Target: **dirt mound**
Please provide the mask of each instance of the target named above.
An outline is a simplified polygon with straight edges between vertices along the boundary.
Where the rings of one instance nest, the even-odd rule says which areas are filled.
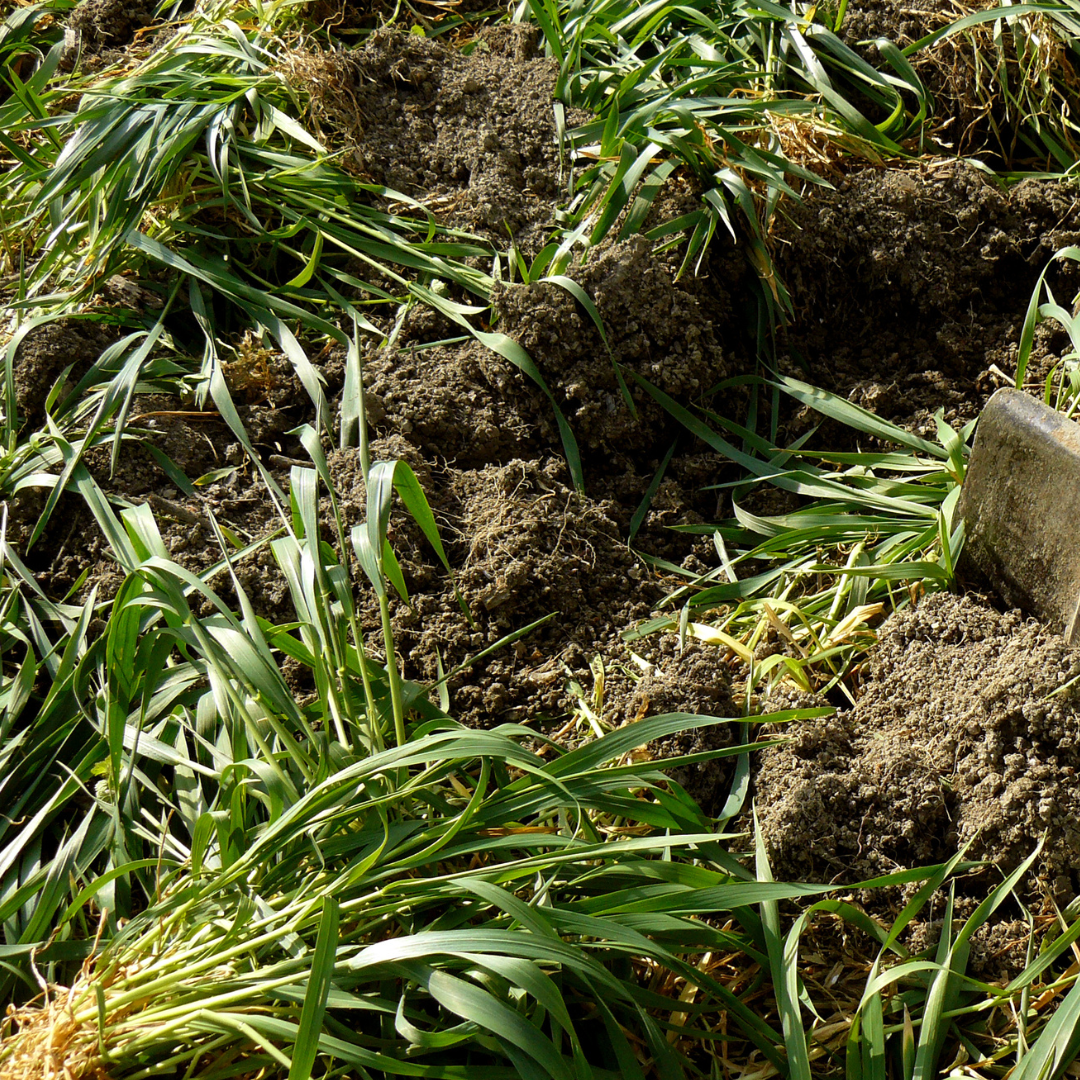
[[[499,328],[520,343],[532,357],[559,398],[580,441],[589,448],[627,452],[654,451],[659,434],[670,427],[670,419],[627,375],[624,379],[639,416],[632,414],[615,370],[616,363],[684,402],[697,397],[735,371],[723,338],[734,304],[724,288],[710,278],[676,277],[679,266],[678,253],[654,254],[651,243],[641,236],[599,248],[585,266],[574,269],[573,276],[595,304],[605,328],[607,346],[587,312],[566,289],[551,283],[503,287],[492,300]]]
[[[383,433],[401,435],[428,454],[467,467],[531,456],[543,445],[558,446],[558,433],[548,400],[511,364],[476,342],[454,345],[420,349],[378,350],[366,366],[370,422]]]
[[[1080,761],[1080,687],[1066,686],[1080,674],[1080,653],[1036,622],[1013,612],[1001,613],[973,599],[939,594],[893,616],[884,623],[856,709],[803,726],[790,744],[763,753],[756,781],[758,812],[778,877],[847,882],[946,859],[967,843],[970,858],[988,860],[1005,870],[1015,867],[1046,833],[1048,838],[1037,873],[1060,895],[1073,896],[1080,881],[1080,795],[1074,780]]]
[[[43,419],[45,402],[57,379],[70,366],[65,388],[61,390],[59,401],[91,367],[105,350],[116,341],[116,336],[99,323],[90,320],[73,318],[46,322],[28,331],[16,349],[13,364],[15,398],[23,423],[37,424]]]
[[[494,327],[520,344],[534,361],[577,438],[585,460],[587,486],[592,490],[599,475],[652,469],[678,430],[671,418],[633,379],[634,372],[686,406],[722,380],[749,367],[748,360],[731,351],[733,303],[726,283],[713,278],[677,278],[678,257],[653,253],[648,240],[637,238],[604,246],[570,273],[595,304],[607,333],[607,345],[588,312],[568,290],[555,282],[497,286],[493,296]],[[382,434],[400,434],[428,453],[462,466],[499,463],[562,447],[549,398],[516,366],[473,341],[429,347],[413,346],[375,352],[365,365],[373,426]],[[409,337],[419,334],[416,325],[408,325]]]
[[[534,27],[519,25],[482,31],[469,55],[422,36],[379,30],[357,51],[293,55],[284,66],[290,77],[313,95],[313,115],[326,138],[349,149],[346,161],[373,182],[421,200],[450,224],[485,236],[502,248],[510,238],[529,256],[545,243],[560,182],[559,144],[552,98],[558,65],[537,55],[537,35]]]
[[[427,591],[412,596],[412,607],[400,606],[395,618],[402,653],[410,662],[410,674],[425,681],[437,678],[437,657],[449,671],[507,636],[554,612],[558,617],[474,667],[451,684],[453,716],[486,726],[503,721],[557,715],[572,704],[565,687],[570,677],[587,677],[592,656],[621,649],[620,632],[648,614],[661,595],[628,549],[604,504],[578,494],[568,486],[564,462],[550,458],[546,461],[513,461],[503,467],[447,471],[434,483],[437,511],[457,567],[457,585],[470,610],[472,624],[459,609],[445,574],[434,588],[416,571]]]
[[[132,43],[137,32],[151,24],[157,5],[150,0],[80,0],[68,19],[68,26],[78,34],[81,47],[93,56],[99,53],[106,47],[117,48]]]
[[[648,716],[674,712],[690,712],[708,716],[735,717],[742,711],[732,698],[730,675],[718,650],[688,642],[684,650],[678,648],[671,634],[647,650],[651,661],[639,680],[625,679],[621,684],[616,680],[607,695],[614,720],[628,722]],[[734,759],[721,759],[674,768],[669,773],[672,779],[683,786],[707,815],[720,815],[730,793],[734,770]],[[734,743],[734,725],[719,725],[676,735],[649,746],[645,752],[657,759],[727,747]]]
[[[971,164],[943,161],[916,169],[866,169],[851,176],[838,190],[812,188],[777,229],[777,267],[796,301],[796,318],[788,333],[789,361],[804,378],[837,391],[895,421],[933,435],[932,411],[941,406],[955,424],[975,418],[992,391],[1014,376],[1018,344],[1027,304],[1041,271],[1055,251],[1080,239],[1080,207],[1071,184],[1023,182],[1007,193]],[[1057,297],[1072,297],[1080,285],[1075,265],[1061,263],[1047,277]],[[1034,379],[1042,378],[1064,343],[1042,336],[1031,370]]]

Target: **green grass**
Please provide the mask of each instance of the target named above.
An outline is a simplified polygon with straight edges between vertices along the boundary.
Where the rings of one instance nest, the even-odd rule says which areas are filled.
[[[349,629],[353,618],[333,544],[320,543],[317,529],[287,534],[273,544],[278,559],[310,570],[290,573],[297,619],[280,627],[252,617],[240,586],[240,618],[166,554],[146,508],[123,514],[122,529],[139,561],[111,605],[107,632],[89,640],[90,597],[64,647],[48,694],[4,752],[20,766],[7,773],[6,792],[23,821],[1,837],[6,992],[18,1001],[36,994],[39,975],[52,986],[46,1002],[17,1010],[18,1032],[0,1052],[13,1072],[43,1058],[42,1036],[62,1022],[56,1058],[72,1066],[97,1060],[117,1079],[168,1068],[231,1076],[238,1053],[251,1071],[303,1076],[317,1059],[341,1075],[453,1076],[708,1076],[722,1056],[755,1053],[782,1075],[803,1076],[821,1048],[806,1041],[799,968],[799,940],[818,912],[839,916],[877,942],[881,951],[851,1021],[849,1057],[867,1077],[905,1008],[918,1038],[915,1062],[936,1062],[951,1016],[972,1044],[989,1042],[986,1023],[1060,967],[1080,929],[1073,920],[1022,977],[1004,991],[966,978],[967,939],[1017,885],[1024,867],[1002,884],[932,960],[910,957],[899,943],[901,932],[963,863],[894,875],[865,887],[924,883],[888,932],[826,886],[773,883],[760,850],[756,878],[735,860],[740,839],[720,833],[653,763],[628,764],[628,752],[665,734],[724,721],[679,714],[639,720],[571,751],[521,745],[526,729],[466,730],[426,703],[424,688],[394,681],[393,664],[367,658]],[[711,972],[707,957],[734,954],[770,969],[778,1020],[750,1005]],[[300,709],[292,702],[275,658],[288,654],[337,681],[337,690]],[[316,470],[293,478],[295,519],[311,520]],[[1062,1053],[1073,1031],[1058,1023],[1032,1055]],[[777,904],[817,898],[785,933]],[[668,765],[747,754],[739,745],[664,762]],[[413,721],[399,741],[394,694],[405,694]],[[189,598],[199,594],[219,608],[209,619],[193,616]],[[6,681],[5,717],[15,720],[16,680]],[[815,714],[776,714],[778,724]],[[19,670],[33,671],[32,645]],[[874,990],[897,988],[885,1003]]]
[[[819,177],[786,152],[785,136],[800,131],[819,134],[869,161],[904,153],[903,145],[918,135],[927,111],[927,97],[911,68],[895,48],[885,50],[885,70],[872,68],[828,29],[787,8],[766,2],[723,5],[640,3],[617,0],[589,4],[526,0],[517,15],[528,15],[541,27],[549,54],[561,64],[556,96],[562,105],[594,112],[596,120],[565,132],[564,141],[571,164],[569,210],[562,240],[541,254],[540,265],[565,270],[579,248],[586,251],[610,236],[622,239],[642,230],[661,247],[680,245],[683,273],[700,268],[716,233],[742,241],[763,282],[762,298],[776,319],[790,312],[790,298],[773,269],[768,237],[770,221],[783,197],[796,197],[791,184],[820,183]],[[689,179],[700,200],[698,208],[676,219],[648,226],[650,209],[670,178],[677,173]],[[851,101],[856,91],[887,119],[872,123]]]
[[[623,1075],[642,1075],[632,1032],[663,1072],[680,1075],[686,1066],[674,1042],[709,1043],[700,1018],[726,1012],[761,1053],[779,1062],[777,1034],[693,960],[704,949],[731,949],[740,939],[690,917],[820,888],[784,885],[762,890],[738,864],[692,802],[651,765],[623,765],[629,751],[669,732],[725,721],[685,715],[653,717],[572,751],[541,755],[520,745],[527,729],[465,730],[427,703],[427,691],[399,679],[392,653],[379,665],[364,654],[356,629],[348,572],[319,537],[315,516],[318,470],[296,470],[291,488],[292,529],[271,545],[293,592],[296,622],[277,628],[254,616],[235,577],[242,615],[233,615],[207,583],[170,560],[148,507],[125,511],[117,524],[136,563],[111,605],[106,633],[90,640],[91,594],[66,642],[47,695],[5,753],[20,762],[6,785],[21,826],[7,825],[0,857],[9,881],[0,910],[14,942],[5,959],[7,991],[18,999],[37,990],[36,971],[65,990],[65,1062],[101,1061],[114,1077],[221,1058],[226,1075],[233,1054],[296,1074],[318,1057],[389,1075],[456,1076],[465,1068],[491,1067],[487,1075],[595,1075],[574,1024],[599,1024],[597,1037]],[[352,534],[358,560],[380,594],[395,578],[382,507],[394,486],[423,528],[434,529],[425,500],[400,462],[371,465],[369,523]],[[294,703],[274,657],[285,654],[309,665],[324,693],[303,710]],[[40,1058],[39,1028],[55,1019],[51,1007],[19,1013],[20,1035],[7,1041],[7,1061]],[[641,984],[633,964],[652,964],[698,991],[694,1006]],[[37,662],[31,627],[14,609],[8,616],[22,633],[21,678],[32,679]],[[41,851],[81,802],[81,821],[43,867]],[[204,596],[218,611],[207,619],[192,614],[190,596]],[[646,836],[620,838],[622,822],[649,826]],[[736,747],[692,756],[695,761],[746,753]],[[10,679],[5,689],[11,723],[19,687]]]
[[[735,518],[714,525],[684,526],[681,531],[712,535],[720,565],[703,575],[690,575],[672,564],[656,563],[664,570],[688,578],[686,586],[670,593],[663,603],[680,614],[658,618],[628,633],[630,638],[669,629],[721,647],[742,659],[747,671],[746,699],[785,678],[806,689],[827,693],[837,686],[850,697],[845,680],[852,665],[861,660],[872,637],[867,626],[921,592],[952,587],[963,542],[963,522],[954,519],[973,426],[956,433],[938,416],[938,443],[914,435],[837,396],[788,377],[771,380],[744,377],[733,381],[759,392],[781,393],[879,444],[873,450],[830,453],[803,449],[813,431],[786,449],[707,408],[692,413],[652,386],[645,388],[686,430],[745,471],[740,479],[730,483]],[[782,515],[760,516],[739,505],[756,490],[767,484],[798,497],[798,508]],[[763,660],[754,660],[758,646],[771,638],[781,647]],[[718,399],[733,386],[725,383],[714,391]]]
[[[314,405],[320,428],[330,424],[322,385],[309,357],[310,345],[331,342],[349,350],[359,332],[381,341],[399,312],[415,302],[429,303],[516,364],[552,396],[536,366],[512,340],[476,326],[495,282],[473,264],[496,254],[484,240],[445,228],[416,199],[358,180],[343,169],[296,117],[307,109],[303,89],[285,80],[273,64],[293,10],[284,2],[250,11],[224,1],[201,12],[133,71],[110,69],[97,78],[52,79],[61,55],[62,35],[53,43],[27,85],[17,82],[0,111],[0,126],[12,164],[6,180],[4,216],[16,311],[50,314],[77,311],[110,275],[127,274],[160,295],[166,309],[188,305],[207,338],[201,363],[189,376],[199,408],[211,402],[243,444],[248,440],[222,376],[217,339],[243,328],[267,337],[286,355]],[[117,437],[122,435],[133,388],[149,358],[149,349],[131,359],[122,385],[109,377],[112,392],[97,417],[98,426],[114,420]],[[336,425],[341,446],[358,444],[358,356],[350,351],[350,390]],[[10,49],[41,54],[50,41],[33,41],[34,7],[9,20]],[[570,465],[581,481],[576,444],[552,397]],[[16,418],[9,376],[6,434],[11,447]],[[412,217],[388,210],[389,205],[410,207]],[[9,371],[17,338],[6,356]],[[459,299],[439,294],[452,288]]]
[[[831,887],[773,882],[766,850],[718,828],[660,768],[632,751],[670,734],[732,721],[749,741],[757,696],[780,678],[820,692],[845,690],[879,616],[916,590],[949,587],[963,535],[953,515],[971,433],[938,424],[939,442],[920,439],[832,395],[777,376],[740,378],[756,403],[787,396],[873,440],[873,451],[817,454],[722,412],[723,386],[700,402],[677,401],[638,381],[676,423],[731,462],[735,518],[709,527],[721,565],[670,594],[663,618],[630,634],[669,630],[715,644],[746,660],[746,716],[650,716],[568,750],[518,726],[467,730],[447,714],[443,685],[410,682],[399,665],[389,604],[408,595],[388,528],[392,506],[406,511],[450,574],[433,511],[404,461],[372,461],[363,403],[363,342],[391,339],[409,305],[429,304],[530,376],[552,399],[569,466],[580,487],[585,469],[554,392],[519,345],[486,325],[496,252],[486,240],[449,228],[419,202],[353,177],[307,128],[307,92],[275,66],[284,45],[312,32],[298,4],[209,4],[179,24],[178,33],[145,59],[93,73],[64,71],[60,2],[10,10],[0,30],[1,284],[15,322],[4,348],[3,499],[42,490],[37,540],[64,496],[84,500],[123,578],[113,597],[81,580],[66,598],[45,595],[18,552],[0,545],[0,982],[9,1012],[0,1057],[4,1080],[100,1066],[114,1080],[151,1076],[689,1077],[768,1076],[931,1077],[962,1052],[983,1075],[1058,1076],[1076,1055],[1078,991],[1068,965],[1080,928],[1075,907],[1032,926],[1027,969],[1005,988],[967,975],[971,936],[1005,904],[1020,904],[1027,864],[1000,882],[965,920],[949,892],[972,867],[961,860],[862,884],[868,890],[908,889],[907,906],[885,927]],[[782,319],[790,298],[770,267],[769,221],[796,186],[819,179],[791,152],[793,130],[865,161],[917,152],[933,107],[902,52],[885,43],[876,69],[837,38],[842,11],[827,19],[770,4],[527,3],[515,17],[534,20],[559,68],[558,107],[588,110],[590,122],[562,133],[567,187],[562,216],[536,260],[504,259],[521,278],[558,283],[604,328],[572,272],[591,247],[643,230],[659,247],[680,246],[684,274],[705,266],[717,234],[737,238],[759,272],[765,313]],[[254,545],[212,522],[222,559],[197,576],[171,558],[148,506],[117,506],[86,467],[90,450],[107,449],[115,467],[134,438],[140,396],[164,390],[218,411],[244,449],[278,517],[277,532]],[[255,452],[225,380],[223,354],[242,331],[281,350],[310,398],[310,421],[294,433],[311,458],[281,491]],[[39,431],[18,414],[13,367],[20,340],[37,325],[73,313],[111,321],[122,336],[63,396],[69,368],[52,387]],[[847,924],[866,964],[829,996],[811,979],[806,942],[826,920]],[[235,571],[265,545],[288,586],[292,617],[279,625],[256,615]],[[326,458],[330,437],[359,454],[368,495],[364,522],[346,522]],[[752,741],[663,762],[665,767],[734,758],[725,823],[744,809]],[[103,282],[116,273],[138,282],[162,302],[150,315],[94,309]],[[330,342],[342,350],[347,374],[340,412],[332,416],[312,354]],[[678,220],[654,226],[649,212],[674,177],[691,183],[699,205]],[[940,945],[913,957],[901,937],[948,894]],[[792,494],[798,507],[782,516],[753,515],[743,504],[764,483]],[[1038,317],[1073,323],[1054,297],[1035,294],[1022,344],[1021,383]],[[399,5],[392,17],[448,39],[464,22]],[[356,592],[361,581],[378,606],[382,649],[373,654]],[[286,659],[308,672],[317,694],[298,703],[283,670]],[[1072,358],[1045,392],[1075,409]],[[169,315],[189,310],[201,340],[174,338]],[[753,655],[770,634],[785,646],[762,662]],[[1071,8],[1028,5],[1067,26]],[[781,725],[819,715],[813,710],[771,716]]]

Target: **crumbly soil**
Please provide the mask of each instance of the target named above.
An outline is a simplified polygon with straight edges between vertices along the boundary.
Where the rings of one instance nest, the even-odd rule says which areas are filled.
[[[798,315],[785,336],[792,371],[902,425],[934,438],[933,412],[943,407],[946,420],[957,427],[976,417],[994,389],[1013,382],[1025,309],[1039,274],[1056,251],[1080,241],[1080,192],[1073,183],[1025,181],[1008,190],[971,164],[935,159],[899,168],[869,168],[849,174],[834,190],[818,187],[806,191],[802,204],[791,206],[776,231],[778,267],[792,294]],[[1067,347],[1064,333],[1041,324],[1027,374],[1034,390]],[[1054,295],[1069,303],[1080,287],[1076,264],[1061,260],[1047,276]]]
[[[523,24],[482,29],[469,55],[426,37],[379,31],[369,37],[363,48],[349,52],[291,53],[281,63],[290,80],[303,81],[313,94],[313,118],[320,136],[345,153],[345,163],[367,180],[424,203],[448,224],[488,238],[501,248],[511,239],[529,257],[546,243],[553,204],[560,187],[559,151],[551,91],[558,65],[537,53],[537,29]]]
[[[456,330],[432,312],[414,310],[392,348],[370,353],[365,364],[374,458],[403,458],[413,466],[438,518],[454,573],[447,575],[414,525],[397,514],[392,531],[411,597],[392,613],[407,677],[426,682],[459,668],[449,683],[450,714],[473,726],[517,721],[570,740],[603,726],[671,710],[736,716],[732,661],[716,648],[678,648],[673,634],[624,642],[623,631],[653,614],[675,582],[641,558],[641,553],[701,571],[718,563],[711,543],[670,529],[724,517],[726,463],[678,430],[631,377],[638,374],[687,407],[724,379],[757,371],[746,309],[753,281],[742,251],[719,233],[699,274],[677,278],[680,252],[654,253],[642,238],[603,246],[571,272],[600,310],[608,345],[574,297],[554,284],[504,284],[495,296],[494,326],[528,349],[581,446],[585,491],[574,490],[549,400],[516,366],[473,342],[452,342]],[[754,796],[776,876],[849,884],[893,870],[947,859],[968,843],[968,856],[1011,869],[1046,835],[1036,874],[1049,896],[1068,899],[1080,888],[1080,805],[1073,774],[1080,763],[1080,703],[1072,690],[1047,697],[1080,671],[1080,656],[1035,623],[976,596],[929,597],[883,622],[853,709],[790,730],[791,743],[756,755]],[[1007,189],[973,165],[931,156],[910,162],[847,168],[835,187],[815,186],[782,207],[771,237],[776,265],[794,300],[795,316],[781,335],[781,367],[933,438],[936,409],[955,426],[975,418],[995,388],[1013,380],[1024,313],[1039,274],[1054,250],[1080,241],[1080,195],[1069,181],[1028,181]],[[563,188],[551,95],[557,72],[525,28],[483,33],[469,56],[415,35],[377,33],[356,51],[290,57],[281,71],[314,87],[320,133],[361,176],[426,205],[444,221],[505,245],[511,235],[527,259],[545,244]],[[104,451],[91,451],[86,463],[119,509],[149,501],[169,550],[189,568],[202,572],[220,559],[208,515],[251,542],[272,534],[279,510],[223,420],[194,417],[190,401],[140,396],[130,441],[114,474]],[[93,522],[77,497],[68,494],[32,551],[24,552],[44,499],[28,491],[12,501],[7,535],[51,596],[110,596],[120,577]],[[256,450],[284,493],[292,465],[310,460],[291,431],[316,416],[285,358],[239,340],[229,379]],[[15,356],[16,399],[31,431],[57,378],[77,382],[114,339],[89,320],[67,320],[30,333]],[[291,618],[287,590],[266,547],[237,565],[237,575],[260,615],[281,622]],[[85,42],[112,46],[143,24],[143,8],[85,0],[71,17]],[[366,498],[357,452],[337,450],[325,443],[346,522],[362,522]],[[732,772],[719,763],[677,775],[710,814],[724,806]],[[1063,336],[1042,328],[1028,369],[1033,393],[1069,346]],[[726,743],[734,736],[724,728],[648,750],[657,757]],[[333,407],[342,389],[342,358],[312,346]],[[1061,263],[1048,278],[1059,301],[1069,305],[1080,284],[1074,263]],[[377,608],[358,575],[357,592],[371,651],[380,653]],[[629,525],[671,446],[676,451],[629,548]],[[744,399],[733,389],[709,398],[710,407],[741,422]],[[161,454],[191,480],[232,465],[233,471],[197,487],[180,486],[162,467]],[[875,8],[863,3],[848,10],[852,35],[870,35]],[[789,409],[779,419],[792,438],[820,418]],[[676,175],[666,204],[673,214],[696,196]],[[545,616],[554,617],[479,662],[473,657]],[[299,694],[312,690],[294,664],[287,671]],[[622,365],[633,410],[627,404],[612,362]],[[817,440],[849,439],[826,424]]]
[[[969,856],[1011,871],[1047,836],[1047,843],[1037,864],[1039,876],[1059,900],[1074,897],[1080,884],[1080,793],[1073,778],[1080,763],[1080,687],[1070,685],[1080,676],[1080,652],[1066,646],[1061,636],[1014,611],[1002,613],[971,597],[935,594],[895,614],[883,623],[856,706],[827,719],[802,724],[791,743],[763,752],[757,777],[759,814],[776,872],[787,878],[850,883],[886,874],[897,868],[945,861],[966,844]]]

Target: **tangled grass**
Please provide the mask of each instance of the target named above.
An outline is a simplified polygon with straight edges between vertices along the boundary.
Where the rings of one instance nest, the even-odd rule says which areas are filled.
[[[361,338],[391,339],[410,304],[427,303],[548,389],[536,364],[512,341],[484,323],[494,282],[491,244],[444,226],[431,205],[361,180],[315,122],[329,104],[289,74],[320,69],[288,48],[304,16],[298,5],[217,2],[181,18],[153,52],[95,72],[70,67],[61,18],[69,3],[17,5],[0,33],[2,198],[0,282],[13,319],[5,349],[1,489],[5,498],[39,488],[44,502],[32,544],[66,492],[88,505],[123,579],[114,598],[47,596],[0,529],[0,925],[0,979],[8,1005],[0,1077],[288,1076],[555,1077],[811,1076],[823,1070],[866,1078],[935,1076],[955,1043],[987,1073],[1025,1080],[1060,1074],[1077,1052],[1076,911],[1059,912],[1009,986],[982,985],[966,973],[971,936],[1003,903],[1017,903],[1022,866],[964,920],[949,902],[940,945],[914,957],[900,943],[905,927],[966,867],[962,859],[862,885],[909,887],[912,899],[888,928],[827,887],[772,882],[766,852],[720,830],[639,748],[670,733],[732,721],[749,738],[751,717],[650,716],[568,751],[518,727],[467,731],[447,715],[438,690],[402,677],[388,613],[390,598],[406,592],[388,528],[392,504],[404,507],[449,571],[435,518],[409,466],[371,460],[364,406]],[[534,20],[560,70],[558,105],[593,118],[563,134],[569,184],[564,216],[523,278],[555,281],[600,319],[569,273],[587,249],[643,229],[662,186],[678,172],[700,196],[692,212],[647,234],[658,246],[682,245],[684,273],[693,273],[718,232],[740,238],[760,273],[762,305],[777,320],[789,302],[770,265],[769,224],[780,203],[854,155],[870,161],[918,152],[932,127],[932,104],[918,72],[967,40],[979,59],[968,84],[1004,151],[1022,147],[1071,167],[1073,9],[1045,3],[979,10],[903,50],[884,42],[878,69],[837,36],[843,20],[760,1],[726,5],[526,2],[515,16]],[[871,624],[901,590],[949,586],[962,536],[952,517],[969,435],[940,425],[938,446],[796,381],[752,378],[760,393],[784,393],[894,448],[814,458],[802,445],[783,447],[704,403],[696,411],[644,386],[678,423],[742,469],[735,491],[768,482],[810,501],[786,517],[744,512],[712,529],[721,568],[673,593],[660,627],[715,643],[746,660],[748,714],[761,687],[782,677],[818,691],[841,687],[866,650]],[[117,511],[84,463],[102,447],[117,465],[146,394],[164,387],[225,419],[281,521],[268,547],[288,586],[293,618],[277,625],[256,616],[235,571],[257,548],[208,519],[223,559],[198,576],[171,558],[149,504]],[[92,302],[114,278],[155,298],[148,320],[114,315],[125,335],[70,387],[64,373],[47,396],[41,430],[30,430],[15,401],[14,356],[27,332],[66,313],[98,318]],[[266,341],[284,357],[310,397],[314,422],[298,432],[312,464],[294,466],[287,495],[264,468],[232,398],[271,386]],[[819,918],[837,920],[866,936],[866,977],[826,1020],[800,946]],[[365,522],[349,526],[340,512],[321,437],[334,428],[340,445],[358,448],[368,495]],[[745,803],[751,742],[665,761],[665,767],[737,757],[726,821]],[[340,346],[347,372],[340,414],[332,417],[310,350]],[[382,656],[366,647],[355,590],[361,580],[379,603]],[[464,23],[453,11],[397,7],[421,29],[452,36]],[[188,309],[202,338],[196,356],[170,333],[169,316]],[[301,705],[282,673],[286,658],[309,672],[318,694]],[[564,450],[579,483],[583,472],[572,432],[559,414]],[[209,582],[221,572],[232,586],[233,606]],[[791,647],[756,660],[770,634]],[[329,539],[320,531],[320,500],[333,508]],[[1052,296],[1029,317],[1061,317]]]

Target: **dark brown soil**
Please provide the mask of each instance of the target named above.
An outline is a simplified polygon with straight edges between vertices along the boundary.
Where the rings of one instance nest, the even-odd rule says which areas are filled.
[[[90,368],[117,337],[95,320],[71,320],[47,322],[30,330],[24,337],[15,357],[13,369],[16,404],[28,423],[38,424],[43,420],[45,403],[57,379],[68,369],[68,374],[57,398],[58,404]]]
[[[575,277],[596,304],[608,336],[607,348],[590,318],[571,295],[555,283],[505,287],[494,299],[499,328],[527,348],[562,405],[582,445],[606,458],[617,452],[643,458],[667,448],[661,443],[670,426],[665,413],[629,380],[634,372],[677,400],[692,401],[746,364],[737,364],[724,343],[725,331],[733,322],[733,304],[724,274],[678,280],[679,253],[652,255],[650,243],[641,236],[598,250]],[[615,374],[615,362],[623,367],[637,416],[629,410]]]
[[[1080,191],[1070,182],[1026,181],[1007,191],[972,165],[942,160],[902,169],[869,169],[853,174],[837,189],[812,188],[777,229],[777,264],[795,299],[797,315],[787,337],[792,370],[900,424],[934,437],[933,411],[944,407],[946,420],[957,426],[975,418],[993,391],[1013,378],[1026,306],[1039,275],[1055,251],[1080,241]],[[1046,329],[1040,335],[1029,372],[1033,384],[1043,379],[1067,343]],[[1058,263],[1048,279],[1056,296],[1072,298],[1080,286],[1074,263]]]
[[[625,644],[622,632],[652,614],[671,586],[639,553],[703,571],[718,564],[711,543],[669,530],[729,512],[713,485],[731,476],[724,461],[686,437],[630,377],[637,373],[689,408],[725,378],[759,371],[744,307],[753,285],[742,252],[719,233],[701,274],[677,279],[680,253],[655,254],[641,237],[601,247],[571,271],[603,316],[611,354],[588,314],[557,284],[503,284],[494,299],[494,327],[524,345],[542,373],[582,448],[585,492],[574,491],[549,400],[514,365],[456,333],[440,316],[417,310],[395,343],[365,361],[374,456],[410,461],[436,512],[454,570],[452,582],[410,522],[394,517],[394,537],[411,595],[393,611],[407,676],[426,682],[460,666],[449,686],[452,715],[475,726],[517,721],[580,738],[590,709],[602,727],[669,710],[737,716],[728,657],[703,646],[680,651],[673,634]],[[794,730],[792,743],[758,756],[754,796],[777,876],[849,883],[900,868],[945,860],[967,843],[969,856],[1012,868],[1047,834],[1037,873],[1055,897],[1071,897],[1080,885],[1080,804],[1073,775],[1080,762],[1080,705],[1072,690],[1047,698],[1080,671],[1080,657],[1039,626],[976,598],[931,597],[885,621],[855,708]],[[852,171],[838,188],[815,187],[784,207],[772,237],[777,268],[795,300],[795,317],[781,335],[781,367],[933,438],[936,409],[955,425],[976,417],[992,390],[1014,377],[1021,325],[1036,279],[1054,250],[1080,240],[1080,196],[1072,183],[1027,181],[1007,190],[971,164],[929,159]],[[324,136],[364,177],[423,203],[444,221],[532,256],[547,242],[564,186],[551,101],[557,67],[537,54],[535,34],[520,26],[483,34],[469,56],[419,36],[379,32],[356,52],[294,56],[281,63],[287,77],[318,82],[316,115]],[[149,501],[173,556],[200,572],[221,558],[206,520],[211,513],[247,541],[275,531],[279,512],[223,421],[180,416],[190,403],[148,398],[116,475],[101,450],[86,460],[117,507]],[[239,380],[232,388],[257,450],[284,492],[292,465],[308,461],[292,430],[315,415],[283,357],[271,356],[273,384]],[[16,356],[16,398],[29,430],[35,430],[49,389],[67,366],[77,381],[114,338],[87,320],[45,325],[27,337]],[[49,595],[64,596],[85,568],[105,600],[120,578],[88,513],[69,495],[27,560]],[[236,569],[260,616],[288,621],[288,593],[266,547]],[[146,14],[84,0],[72,18],[87,45],[128,41]],[[364,520],[365,494],[356,451],[336,451],[325,443],[348,525]],[[729,767],[710,764],[677,775],[710,814],[720,811],[730,783]],[[1062,335],[1042,329],[1029,372],[1034,390],[1068,347]],[[24,494],[14,501],[8,539],[17,549],[28,538],[43,502]],[[666,451],[677,450],[630,550],[628,528]],[[152,444],[191,480],[232,465],[231,474],[182,491],[145,447]],[[652,749],[657,756],[728,743],[733,733],[723,729]],[[1047,279],[1066,305],[1080,286],[1075,264],[1064,264]],[[376,608],[358,575],[357,593],[373,653],[379,642]],[[742,422],[743,398],[733,392],[709,397],[709,407]],[[481,662],[469,662],[480,652],[550,614],[552,619]],[[342,385],[340,356],[318,360],[332,401]],[[876,32],[872,9],[863,4],[847,24],[857,38]],[[782,429],[796,435],[818,418],[787,412]],[[612,360],[623,366],[635,412],[625,402]],[[826,426],[818,439],[850,437]],[[456,604],[455,582],[472,618]]]
[[[67,18],[67,27],[75,35],[63,58],[64,65],[73,65],[78,61],[84,70],[92,70],[123,60],[125,47],[145,48],[145,41],[154,23],[154,14],[158,6],[153,0],[81,0]]]
[[[290,76],[314,87],[316,120],[329,142],[348,149],[346,162],[371,181],[421,201],[451,225],[489,238],[500,248],[512,240],[529,257],[545,244],[560,183],[559,154],[552,95],[558,65],[537,54],[537,33],[534,27],[519,25],[484,29],[469,55],[424,37],[380,31],[370,36],[362,49],[350,53],[294,54],[284,65]]]

